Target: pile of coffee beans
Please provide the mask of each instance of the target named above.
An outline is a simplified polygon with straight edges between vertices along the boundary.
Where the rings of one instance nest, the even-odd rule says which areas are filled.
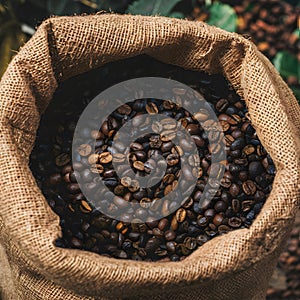
[[[55,242],[58,247],[82,249],[117,258],[151,261],[178,261],[183,259],[212,238],[239,228],[248,228],[258,214],[270,192],[276,171],[272,160],[260,142],[249,120],[245,104],[221,75],[214,75],[186,70],[159,62],[146,56],[141,56],[108,64],[101,68],[71,79],[60,86],[51,104],[42,119],[30,163],[32,171],[51,208],[60,216],[60,223],[62,230],[62,237]],[[173,91],[182,102],[182,107],[168,100],[148,99],[141,98],[120,106],[99,126],[99,130],[86,130],[81,134],[96,141],[95,150],[87,143],[80,144],[76,151],[82,160],[88,161],[89,168],[76,172],[82,167],[80,160],[72,162],[72,140],[77,121],[86,105],[99,93],[108,87],[125,80],[146,76],[171,78],[188,85],[202,94],[216,114],[223,129],[224,138],[215,131],[205,130],[196,120],[210,121],[205,109],[198,112],[196,117],[186,109],[185,101],[186,95],[184,90]],[[99,175],[107,187],[115,196],[112,202],[106,204],[112,211],[126,208],[129,202],[133,202],[141,205],[135,214],[135,222],[126,222],[126,212],[123,212],[122,221],[116,220],[105,215],[90,203],[80,189],[78,182],[80,175],[99,199],[105,201],[105,192],[97,191],[97,181],[92,178],[95,173]],[[159,115],[171,117],[175,122],[157,122],[152,124],[153,133],[141,137],[130,144],[130,151],[122,153],[123,144],[112,144],[112,140],[122,125],[131,120],[136,127],[143,127],[145,123],[140,123],[139,115]],[[181,207],[176,208],[176,199],[159,200],[176,188],[181,175],[187,181],[194,176],[198,179],[195,187]],[[195,157],[190,156],[187,164],[182,164],[180,158],[183,152],[189,153],[191,145],[181,138],[179,145],[171,142],[179,122],[191,136],[197,148],[200,159],[200,168],[194,168]],[[129,176],[130,172],[144,176],[156,171],[166,170],[161,179],[150,178],[154,182],[147,188],[141,188],[136,180]],[[220,138],[225,143],[226,159],[212,162],[212,155],[219,152]],[[158,206],[165,216],[156,221],[155,212]],[[220,186],[214,189],[214,180],[210,181],[211,176],[220,180]],[[129,158],[131,170],[121,164]],[[118,170],[114,170],[113,159],[117,161]],[[161,156],[164,160],[154,160],[154,156]],[[210,200],[198,203],[203,197]],[[147,221],[139,223],[139,218]],[[119,153],[115,155],[116,148]]]

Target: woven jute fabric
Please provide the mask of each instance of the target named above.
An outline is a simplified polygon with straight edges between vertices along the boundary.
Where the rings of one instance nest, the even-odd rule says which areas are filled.
[[[269,61],[261,54],[251,42],[236,34],[226,32],[202,23],[158,17],[150,17],[107,14],[52,18],[42,23],[36,33],[14,58],[2,79],[0,87],[0,227],[2,248],[1,271],[8,268],[7,275],[1,282],[3,299],[192,299],[263,299],[273,269],[299,205],[299,148],[300,110],[295,98]],[[139,55],[146,54],[161,61],[189,69],[223,74],[246,102],[252,122],[262,143],[274,160],[277,171],[271,194],[250,229],[240,229],[209,241],[183,261],[178,263],[140,262],[125,260],[118,260],[79,250],[63,249],[54,247],[54,240],[61,235],[58,216],[53,213],[35,182],[28,166],[29,156],[34,144],[36,131],[42,114],[49,103],[59,83],[73,76],[101,66],[108,62]]]

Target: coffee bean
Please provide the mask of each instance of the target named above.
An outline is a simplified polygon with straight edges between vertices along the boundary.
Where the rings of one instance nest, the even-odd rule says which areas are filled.
[[[171,155],[168,155],[166,159],[168,167],[169,166],[173,166],[179,163],[179,159],[178,155],[174,154],[169,154]]]
[[[92,165],[96,164],[98,162],[99,156],[98,154],[91,154],[90,156],[89,154],[88,161],[90,165]]]
[[[234,184],[231,185],[229,189],[229,191],[232,197],[234,197],[238,196],[240,192],[240,188],[239,185],[234,183]]]
[[[133,163],[133,167],[138,170],[140,171],[144,171],[145,170],[144,163],[141,161],[136,161]]]
[[[186,131],[187,130],[189,134],[194,135],[199,135],[201,133],[200,128],[197,124],[190,124],[186,127]]]
[[[177,222],[181,223],[182,222],[185,220],[186,216],[186,210],[182,208],[181,208],[177,210],[176,215]]]
[[[197,243],[196,238],[188,237],[186,238],[185,239],[183,243],[185,247],[189,250],[193,250],[197,247]]]
[[[131,180],[130,186],[128,188],[130,192],[135,192],[139,190],[140,186],[138,181],[136,180]]]
[[[224,112],[227,108],[229,105],[229,103],[227,99],[220,99],[215,105],[216,110],[220,112]]]
[[[217,201],[214,207],[214,208],[216,211],[217,212],[224,212],[226,210],[227,206],[227,204],[223,201]]]
[[[99,160],[101,164],[107,164],[111,162],[113,158],[113,157],[110,152],[104,152],[99,155]]]
[[[120,114],[124,115],[128,115],[130,114],[132,110],[130,106],[126,104],[123,105],[119,107],[118,106],[117,112]]]
[[[77,149],[78,153],[82,156],[86,156],[90,155],[92,151],[92,147],[88,144],[81,144]]]
[[[240,209],[241,209],[240,202],[238,199],[233,199],[232,202],[232,209],[235,213],[239,213]]]
[[[124,162],[126,158],[124,154],[120,153],[117,153],[113,155],[113,161],[116,163],[120,163]]]
[[[131,178],[129,177],[125,177],[121,178],[121,184],[126,187],[129,187],[131,184]]]
[[[175,239],[176,235],[174,231],[173,230],[169,230],[167,231],[166,231],[164,236],[167,241],[171,241]]]
[[[223,131],[225,132],[229,130],[230,128],[230,124],[228,122],[224,121],[220,121],[220,125],[221,125]]]
[[[243,190],[246,195],[254,195],[256,191],[256,186],[254,182],[250,180],[248,180],[244,182],[242,186],[243,188]]]
[[[146,244],[145,249],[146,252],[148,253],[152,253],[158,248],[160,244],[160,240],[158,238],[154,237],[152,238],[150,238]]]
[[[196,241],[199,246],[201,246],[208,241],[208,239],[207,235],[201,234],[202,235],[198,235],[196,238]]]
[[[158,109],[156,105],[157,104],[155,104],[151,102],[147,104],[146,107],[146,111],[150,114],[156,114],[158,113]]]
[[[233,136],[229,134],[226,134],[224,139],[225,139],[226,146],[231,146],[231,144],[235,141]],[[233,150],[232,148],[231,150]]]
[[[165,219],[161,219],[158,224],[158,228],[162,231],[166,229],[169,225],[169,223],[168,219],[164,218]]]
[[[197,219],[197,224],[202,227],[202,226],[206,226],[207,225],[209,221],[208,217],[199,215]]]
[[[144,150],[143,149],[143,145],[139,143],[135,142],[134,142],[130,144],[130,148],[134,151]]]
[[[255,151],[255,147],[252,145],[246,145],[243,149],[243,153],[245,153],[247,155],[253,154]]]
[[[102,174],[104,171],[104,167],[100,164],[93,164],[95,165],[91,165],[90,170],[92,173]]]
[[[80,189],[78,184],[76,183],[72,183],[67,185],[67,189],[71,194],[75,194],[80,192]]]
[[[162,131],[160,135],[160,138],[162,142],[168,142],[175,138],[176,136],[176,131],[172,130],[164,130],[166,131]]]
[[[175,243],[177,242],[171,241],[170,241],[166,243],[166,248],[169,253],[175,253],[177,244]]]
[[[229,226],[234,227],[232,228],[237,228],[241,226],[242,222],[240,218],[236,217],[233,217],[229,219],[228,222]]]
[[[70,156],[66,153],[62,153],[56,157],[55,162],[58,167],[61,167],[69,163],[71,160]]]
[[[245,147],[245,142],[244,138],[238,138],[232,142],[230,146],[230,149],[234,151],[235,150],[239,149],[243,149],[244,145]]]
[[[253,179],[257,176],[261,174],[264,170],[262,165],[261,162],[257,161],[254,161],[249,164],[249,176]]]
[[[80,206],[80,210],[84,213],[89,213],[93,210],[92,209],[88,203],[86,201],[82,200]]]
[[[225,225],[221,225],[218,227],[218,231],[220,235],[228,233],[230,231],[231,231],[230,227],[229,227]]]

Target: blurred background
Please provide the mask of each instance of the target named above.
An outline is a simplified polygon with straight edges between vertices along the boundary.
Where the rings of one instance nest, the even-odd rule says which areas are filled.
[[[267,56],[290,87],[300,103],[300,0],[282,1],[278,0],[242,1],[182,0],[42,0],[0,0],[0,79],[13,56],[17,53],[20,48],[34,33],[38,25],[49,16],[91,14],[101,11],[145,15],[159,15],[196,21],[203,21],[231,32],[236,32],[241,34],[246,38],[254,42],[262,53]],[[295,300],[300,300],[300,215],[299,213],[294,228],[289,238],[285,251],[281,256],[270,284],[267,296],[268,300],[282,299]]]

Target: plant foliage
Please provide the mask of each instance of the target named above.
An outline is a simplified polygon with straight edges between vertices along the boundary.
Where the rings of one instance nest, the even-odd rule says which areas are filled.
[[[237,16],[233,8],[227,4],[223,4],[219,2],[214,2],[210,5],[208,5],[208,9],[210,14],[210,16],[208,20],[208,24],[218,27],[230,32],[235,32],[237,28]]]

